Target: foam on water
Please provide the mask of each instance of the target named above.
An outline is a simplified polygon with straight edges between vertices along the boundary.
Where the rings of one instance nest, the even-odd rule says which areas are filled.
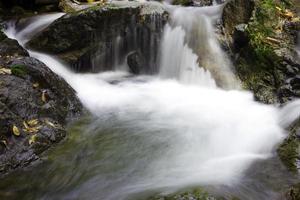
[[[262,104],[254,101],[253,96],[250,92],[235,90],[226,91],[216,86],[215,81],[211,76],[211,72],[199,67],[197,54],[188,45],[185,38],[188,34],[183,26],[167,25],[164,32],[170,38],[165,38],[162,47],[162,68],[159,76],[141,76],[129,78],[126,72],[118,71],[95,74],[76,74],[67,69],[67,67],[55,58],[45,54],[30,51],[30,55],[44,62],[48,67],[61,76],[76,90],[78,96],[83,103],[93,114],[101,119],[107,115],[113,113],[115,121],[124,122],[131,132],[125,134],[136,134],[145,138],[148,145],[153,146],[163,143],[163,147],[159,154],[154,156],[148,155],[148,165],[141,169],[142,173],[131,173],[127,183],[113,186],[114,190],[102,197],[104,199],[121,199],[132,193],[140,192],[151,189],[160,189],[167,191],[187,186],[200,184],[207,185],[215,184],[232,185],[238,183],[243,174],[254,161],[267,158],[272,156],[276,147],[285,137],[284,128],[299,116],[299,101],[290,104],[282,110],[274,106]],[[16,32],[14,27],[10,26],[6,32],[10,37],[18,39],[21,44],[29,39],[22,36],[36,32],[36,27],[45,26],[62,14],[56,14],[48,21],[37,17],[23,30]],[[218,68],[218,73],[226,72],[226,83],[233,78],[225,63],[222,67]],[[81,186],[88,191],[98,189],[96,184],[93,189],[87,183]],[[146,151],[146,146],[138,145],[132,151]],[[203,54],[202,60],[208,59]],[[123,152],[124,156],[131,152]],[[221,60],[226,58],[215,58]]]

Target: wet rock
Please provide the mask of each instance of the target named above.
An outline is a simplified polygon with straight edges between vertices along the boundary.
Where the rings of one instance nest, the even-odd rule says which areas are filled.
[[[188,6],[192,6],[194,3],[194,1],[192,0],[175,0],[171,3],[174,5]]]
[[[22,47],[19,45],[18,41],[11,39],[7,38],[3,40],[2,40],[0,44],[0,54],[2,57],[7,56],[29,56],[28,52]]]
[[[74,12],[88,8],[92,6],[91,4],[79,4],[71,0],[60,0],[59,5],[59,7],[63,12],[70,13]]]
[[[171,3],[174,5],[189,6],[209,6],[213,4],[213,0],[175,0]]]
[[[141,54],[141,53],[135,51],[135,52],[130,53],[127,57],[127,63],[131,73],[136,74],[140,74],[143,69],[143,68],[145,64],[145,62],[142,55]]]
[[[64,138],[66,132],[64,127],[68,121],[78,116],[82,110],[82,106],[77,97],[73,89],[62,79],[55,74],[46,66],[41,62],[33,58],[29,57],[27,52],[14,40],[7,38],[0,42],[1,56],[0,59],[0,68],[4,68],[7,73],[0,73],[0,169],[0,173],[5,173],[16,168],[23,167],[38,159],[39,154],[51,146]],[[11,44],[11,48],[1,48],[1,47]]]
[[[234,30],[237,25],[242,24],[247,24],[252,16],[253,11],[254,9],[254,5],[255,5],[253,0],[230,0],[225,6],[223,10],[222,16],[223,26],[224,26],[226,35],[232,35]]]
[[[193,5],[196,6],[211,6],[213,4],[213,0],[193,0]]]
[[[238,52],[239,50],[247,45],[249,41],[249,37],[247,32],[246,31],[246,24],[240,24],[236,26],[235,27],[233,34],[233,47],[235,52]]]
[[[143,56],[150,73],[157,71],[157,50],[159,46],[164,24],[167,22],[167,14],[162,5],[155,2],[147,2],[143,3],[133,2],[116,2],[113,4],[109,4],[105,6],[96,6],[80,11],[68,14],[57,20],[45,30],[33,38],[28,44],[32,48],[40,51],[44,51],[58,56],[65,61],[70,64],[73,69],[80,72],[96,72],[110,70],[116,65],[126,61],[126,56],[131,52],[135,50],[139,51]]]

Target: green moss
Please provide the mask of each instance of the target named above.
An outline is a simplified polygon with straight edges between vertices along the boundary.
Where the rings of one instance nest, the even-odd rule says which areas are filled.
[[[299,150],[300,152],[300,139],[297,137],[296,132],[297,129],[300,128],[300,122],[299,120],[298,124],[291,128],[290,135],[284,141],[280,146],[277,151],[277,152],[279,156],[282,161],[291,172],[298,172],[298,168],[297,163],[300,159]]]
[[[9,68],[11,68],[11,71],[13,75],[17,76],[22,77],[26,76],[27,72],[27,69],[25,65],[13,65]]]
[[[164,196],[157,196],[149,198],[149,200],[192,200],[222,200],[226,199],[235,200],[239,200],[238,198],[234,197],[227,198],[219,197],[215,197],[211,195],[203,189],[202,188],[198,188],[191,191],[183,192],[175,194]]]

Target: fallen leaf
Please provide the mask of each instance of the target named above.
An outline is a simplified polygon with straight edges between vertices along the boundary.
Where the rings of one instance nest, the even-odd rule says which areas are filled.
[[[7,74],[10,75],[12,74],[11,70],[6,68],[0,68],[0,74],[5,75]]]
[[[23,120],[23,124],[26,130],[27,129],[29,128],[28,124],[24,121]]]
[[[7,147],[7,143],[6,140],[1,140],[0,143],[4,144],[5,147]]]
[[[50,126],[54,128],[57,128],[57,126],[53,123],[48,120],[45,120],[45,123]]]
[[[41,98],[44,103],[46,103],[46,91],[42,91],[42,97]]]
[[[17,136],[21,135],[20,134],[20,132],[17,126],[13,125],[13,129],[11,130],[13,130],[13,134]]]
[[[40,122],[36,119],[32,119],[32,120],[27,121],[28,125],[31,126],[35,126]]]
[[[282,11],[282,9],[280,7],[276,6],[276,9],[280,11]]]
[[[33,86],[33,88],[38,88],[39,87],[39,83],[34,83]]]
[[[29,145],[30,145],[36,142],[37,138],[37,137],[36,133],[35,135],[32,135],[29,140]]]

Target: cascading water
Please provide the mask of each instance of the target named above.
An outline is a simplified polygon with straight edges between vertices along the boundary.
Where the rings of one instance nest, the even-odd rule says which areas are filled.
[[[228,61],[217,44],[210,22],[219,8],[214,6],[210,9],[185,9],[178,8],[173,11],[171,25],[166,25],[161,50],[161,67],[159,76],[139,76],[128,78],[128,73],[117,71],[94,74],[76,74],[70,71],[56,59],[46,54],[30,52],[32,56],[42,61],[50,68],[65,79],[76,91],[82,102],[97,118],[86,124],[74,135],[71,128],[69,140],[60,147],[62,153],[54,153],[55,159],[48,162],[46,166],[37,168],[34,172],[14,179],[21,182],[23,177],[31,180],[30,187],[35,198],[46,199],[111,199],[144,198],[159,192],[168,193],[187,187],[215,185],[237,186],[242,181],[246,171],[254,161],[273,157],[274,148],[284,139],[284,127],[300,115],[294,112],[290,117],[282,118],[292,106],[282,110],[270,105],[264,105],[254,101],[251,92],[220,89],[217,85],[227,88],[236,88],[236,81],[230,69]],[[40,18],[35,18],[25,29],[19,30],[11,26],[6,32],[8,36],[18,39],[22,45],[29,35],[22,33],[36,32],[36,27],[46,26],[51,21],[44,21]],[[269,199],[269,194],[262,194],[257,198],[256,193],[239,194],[244,199]],[[23,191],[29,188],[23,188],[22,197],[26,199],[33,198]],[[61,15],[52,15],[53,20]],[[292,107],[299,106],[296,101]]]
[[[220,16],[222,6],[209,6],[211,7],[189,8],[179,8],[169,7],[171,14],[171,26],[167,25],[165,29],[162,45],[161,62],[161,74],[163,77],[176,78],[185,82],[198,82],[206,77],[206,79],[210,79],[210,73],[214,79],[209,82],[213,82],[215,80],[218,86],[228,89],[238,88],[239,84],[231,70],[230,62],[220,47],[215,35],[213,25]],[[197,78],[201,73],[205,73],[201,78]],[[206,80],[206,84],[213,85]]]

